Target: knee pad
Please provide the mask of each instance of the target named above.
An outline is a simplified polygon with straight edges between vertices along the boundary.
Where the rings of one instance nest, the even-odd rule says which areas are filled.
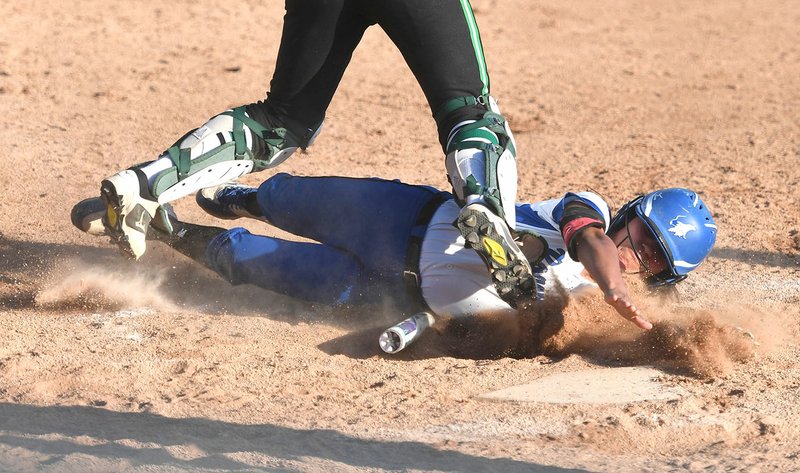
[[[496,102],[487,95],[483,102],[487,109],[482,118],[475,120],[467,120],[454,126],[447,140],[445,164],[448,176],[457,200],[462,206],[467,200],[476,199],[482,201],[503,217],[511,228],[515,228],[515,206],[517,187],[516,153],[514,140],[507,122],[499,112]]]
[[[217,115],[198,128],[186,134],[164,153],[161,158],[165,160],[164,169],[160,170],[151,181],[150,192],[162,204],[193,193],[200,189],[228,182],[249,173],[277,166],[293,154],[296,149],[308,146],[320,131],[321,124],[304,144],[286,128],[267,128],[247,115],[245,105]]]

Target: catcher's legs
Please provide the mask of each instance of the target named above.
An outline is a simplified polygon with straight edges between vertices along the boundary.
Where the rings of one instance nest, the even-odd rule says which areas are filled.
[[[461,205],[477,202],[484,203],[494,212],[503,217],[511,228],[515,227],[516,165],[514,142],[510,130],[490,94],[490,82],[479,30],[468,0],[432,2],[428,0],[397,0],[384,2],[372,2],[378,22],[399,49],[418,81],[434,114],[441,144],[447,156],[447,172]]]

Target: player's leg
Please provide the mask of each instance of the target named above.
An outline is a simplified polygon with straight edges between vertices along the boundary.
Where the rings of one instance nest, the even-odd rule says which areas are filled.
[[[103,181],[101,185],[101,195],[108,207],[108,216],[104,223],[110,235],[115,238],[122,248],[137,258],[144,253],[146,229],[161,204],[195,192],[199,189],[232,180],[250,172],[276,166],[286,159],[297,149],[309,146],[319,131],[327,107],[355,48],[368,24],[348,0],[320,1],[316,2],[288,0],[282,38],[275,70],[267,100],[235,108],[221,113],[180,139],[157,159],[121,172]]]
[[[182,239],[191,238],[193,233],[198,234],[203,250],[201,261],[232,284],[252,284],[268,290],[306,301],[327,304],[357,303],[362,292],[362,268],[356,258],[344,251],[318,243],[290,241],[251,233],[242,227],[220,232],[209,239],[204,233],[208,227],[190,224],[182,224]],[[178,236],[173,236],[170,246],[190,256],[186,249],[194,245],[184,244]]]
[[[393,253],[389,248],[404,249],[411,227],[417,225],[422,209],[451,198],[451,194],[428,187],[405,184],[399,181],[374,178],[353,178],[337,176],[301,177],[281,172],[267,179],[259,188],[240,184],[230,183],[201,190],[196,197],[198,205],[209,214],[221,219],[231,220],[245,217],[264,221],[285,231],[346,249],[354,254],[369,255],[366,260],[377,261],[375,254]],[[373,235],[380,235],[379,242],[374,242]],[[428,222],[420,222],[423,227]]]
[[[423,237],[432,211],[451,195],[429,187],[410,185],[396,181],[339,177],[299,177],[281,173],[270,178],[259,187],[257,199],[264,218],[273,225],[289,232],[345,250],[357,257],[369,272],[400,274],[405,269],[410,239]]]
[[[340,177],[301,177],[280,173],[271,177],[258,188],[232,184],[206,189],[197,194],[197,203],[207,212],[219,218],[232,219],[247,217],[262,220],[290,233],[342,249],[356,256],[366,269],[374,273],[401,273],[406,268],[409,245],[413,238],[422,239],[431,216],[441,203],[451,198],[450,194],[429,187],[409,185],[400,182],[373,178],[369,179]]]
[[[418,80],[433,112],[446,158],[446,169],[456,197],[463,209],[456,224],[469,245],[480,254],[494,277],[496,286],[503,297],[510,301],[527,296],[533,287],[530,265],[514,241],[512,231],[515,226],[515,207],[517,180],[515,143],[508,124],[490,95],[489,80],[479,32],[468,0],[458,0],[434,2],[423,0],[390,0],[380,3],[379,23],[398,47]]]
[[[193,260],[210,268],[232,284],[251,284],[292,297],[318,303],[333,304],[372,302],[369,298],[379,296],[379,292],[372,289],[380,282],[365,276],[363,265],[353,254],[331,246],[313,243],[290,241],[252,234],[242,228],[226,229],[178,221],[168,204],[161,208],[168,212],[172,233],[156,223],[148,229],[146,239],[160,241]],[[99,197],[84,199],[74,206],[71,212],[72,223],[80,230],[95,236],[102,236],[107,234],[100,221],[107,210]]]
[[[349,255],[361,267],[361,279],[355,283],[350,302],[375,302],[389,298],[402,303],[401,307],[410,307],[419,302],[407,284],[414,280],[406,270],[417,272],[418,256],[412,249],[422,241],[431,217],[442,202],[451,198],[451,194],[424,186],[416,186],[388,180],[339,177],[300,177],[279,173],[266,180],[258,189],[237,184],[224,185],[198,193],[197,200],[201,207],[213,215],[227,219],[246,217],[260,219],[292,234],[314,240]],[[318,266],[315,257],[298,259],[312,271],[330,272],[326,265]],[[274,264],[257,266],[256,273],[263,267],[273,268]],[[242,257],[243,266],[252,258]],[[278,258],[270,253],[269,259]],[[224,266],[217,265],[219,272]]]

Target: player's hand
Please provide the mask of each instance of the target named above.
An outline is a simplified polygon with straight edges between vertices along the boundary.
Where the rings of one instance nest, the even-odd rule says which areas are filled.
[[[646,320],[643,314],[630,300],[626,293],[620,293],[616,291],[608,291],[605,295],[605,301],[615,309],[621,316],[637,325],[639,327],[644,330],[648,330],[652,329],[652,324]]]

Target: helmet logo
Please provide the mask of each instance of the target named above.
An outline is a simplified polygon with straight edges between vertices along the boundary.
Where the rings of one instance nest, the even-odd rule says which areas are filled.
[[[687,223],[678,221],[678,219],[685,216],[679,215],[670,221],[671,226],[668,231],[678,237],[686,239],[686,235],[691,231],[697,231],[697,229],[694,225]]]

